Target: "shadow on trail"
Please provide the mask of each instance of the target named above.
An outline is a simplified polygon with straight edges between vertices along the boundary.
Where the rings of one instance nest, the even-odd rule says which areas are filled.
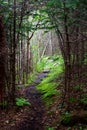
[[[23,121],[23,123],[21,123],[19,128],[17,129],[20,130],[42,130],[46,129],[44,127],[44,122],[45,108],[44,104],[41,99],[41,93],[37,90],[35,85],[32,85],[28,87],[26,91],[26,95],[29,100],[29,101],[31,104],[31,108],[30,113],[28,118]],[[39,84],[43,78],[47,77],[48,73],[49,72],[41,72],[43,73],[39,73],[37,79],[35,81],[36,84]]]

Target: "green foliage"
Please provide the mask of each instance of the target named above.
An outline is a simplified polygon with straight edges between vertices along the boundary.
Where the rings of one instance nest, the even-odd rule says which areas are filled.
[[[70,97],[69,101],[73,103],[77,101],[76,98],[72,97]]]
[[[16,98],[16,105],[20,107],[28,105],[30,105],[29,100],[28,102],[25,98],[21,97],[20,98]]]
[[[69,114],[71,113],[65,112],[62,117],[61,120],[62,123],[66,125],[71,123],[72,120],[72,116]]]
[[[70,127],[66,130],[71,130],[71,127]]]
[[[57,90],[57,87],[60,85],[61,81],[61,80],[58,82],[56,82],[56,81],[61,74],[62,74],[64,69],[63,68],[63,62],[62,57],[58,56],[54,56],[46,59],[48,59],[48,60],[44,66],[44,69],[48,69],[49,68],[50,69],[50,73],[48,74],[47,78],[43,79],[41,83],[37,86],[37,89],[41,91],[43,95],[42,97],[45,102],[46,102],[47,106],[48,106],[53,103],[54,99],[53,101],[53,97],[56,95],[59,96],[61,94],[60,91]],[[50,59],[50,63],[49,61]]]
[[[37,64],[36,69],[39,73],[41,71],[44,70],[45,67],[48,62],[48,58],[50,57],[43,57]]]
[[[51,127],[47,126],[46,130],[56,130],[52,127]]]
[[[41,83],[43,84],[38,85],[37,89],[41,91],[43,95],[42,98],[46,103],[46,104],[48,107],[51,103],[52,105],[53,100],[54,99],[52,99],[54,95],[58,95],[59,97],[60,93],[61,92],[57,91],[56,86],[57,88],[57,83],[47,83],[45,84]]]
[[[36,77],[36,73],[32,72],[34,73],[30,73],[28,76],[28,80],[26,84],[24,85],[26,86],[30,86],[28,85],[32,83],[33,81],[34,83],[34,79],[35,80],[37,76]]]
[[[80,102],[85,105],[87,105],[87,94],[85,94],[81,96]]]
[[[58,94],[59,94],[56,89],[57,84],[55,83],[46,83],[48,84],[44,84],[44,87],[42,84],[38,85],[38,89],[42,91],[43,91],[43,95],[44,93],[43,98],[43,99],[52,97],[53,95]]]
[[[82,85],[78,85],[73,88],[77,91],[82,91],[83,89]]]
[[[82,126],[81,125],[79,129],[82,130],[83,130]]]
[[[63,119],[64,124],[69,124],[72,119],[71,116],[65,116]]]
[[[42,70],[50,70],[51,69],[52,71],[54,71],[55,69],[58,69],[57,74],[59,70],[59,73],[60,73],[60,71],[63,71],[63,59],[61,55],[53,55],[53,56],[48,56],[48,57],[45,56],[37,63],[36,69],[37,71],[42,71]],[[54,70],[53,69],[54,69]],[[52,72],[53,73],[53,72]]]
[[[7,101],[2,101],[4,102],[0,103],[0,105],[3,109],[7,107],[8,104]]]

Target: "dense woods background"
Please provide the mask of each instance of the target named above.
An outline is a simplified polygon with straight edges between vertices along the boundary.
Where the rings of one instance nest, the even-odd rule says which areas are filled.
[[[27,85],[31,74],[32,73],[38,72],[37,68],[39,62],[40,63],[44,56],[50,56],[57,55],[62,56],[63,60],[63,80],[62,84],[63,88],[62,94],[63,100],[62,102],[66,104],[66,109],[69,111],[73,109],[73,107],[78,108],[80,99],[82,100],[84,105],[86,108],[87,102],[87,64],[87,0],[36,0],[4,0],[6,1],[0,0],[0,108],[2,109],[6,103],[8,107],[15,105],[16,93],[18,85]]]

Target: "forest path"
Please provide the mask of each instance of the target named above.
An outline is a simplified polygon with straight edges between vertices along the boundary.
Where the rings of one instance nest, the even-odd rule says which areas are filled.
[[[44,127],[44,116],[46,111],[45,108],[43,101],[41,99],[41,94],[36,88],[35,83],[34,85],[30,85],[27,89],[26,92],[26,96],[29,100],[29,101],[31,104],[31,108],[29,116],[25,121],[24,119],[24,122],[20,124],[20,128],[17,130],[42,130],[46,129]],[[46,76],[47,78],[48,72],[45,72],[45,71],[43,72],[38,74],[38,75],[35,81],[36,84],[39,84],[43,78],[44,79]]]

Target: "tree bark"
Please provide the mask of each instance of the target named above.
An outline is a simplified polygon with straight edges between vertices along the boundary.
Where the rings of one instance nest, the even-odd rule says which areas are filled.
[[[14,12],[13,25],[13,48],[12,61],[12,102],[14,106],[15,103],[15,58],[16,44],[16,0],[14,0]]]
[[[2,105],[4,99],[3,98],[4,94],[3,96],[3,90],[5,87],[5,55],[6,51],[5,42],[4,29],[2,18],[1,16],[0,19],[0,105]]]

